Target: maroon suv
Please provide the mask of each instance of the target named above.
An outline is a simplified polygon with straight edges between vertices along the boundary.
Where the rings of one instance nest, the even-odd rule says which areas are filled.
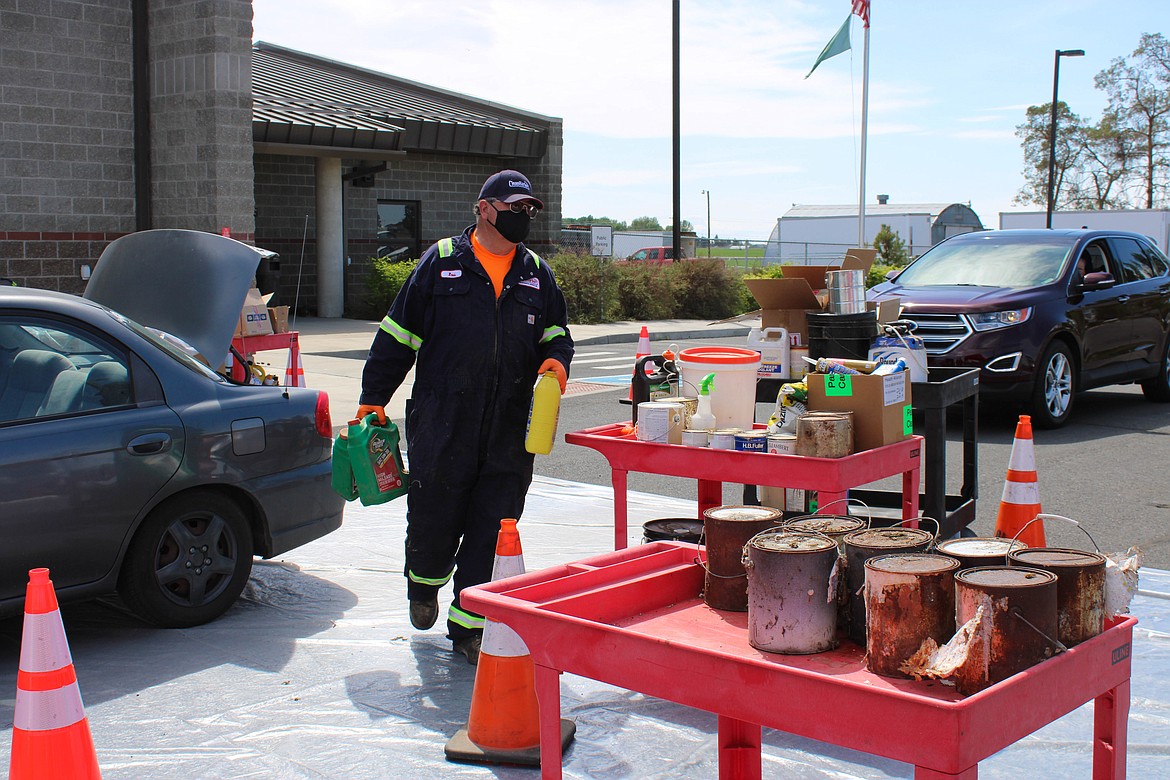
[[[868,291],[871,300],[899,299],[903,318],[914,321],[928,351],[930,367],[979,367],[982,394],[1008,394],[1023,402],[1038,427],[1060,427],[1070,418],[1077,392],[1111,384],[1139,382],[1147,399],[1157,402],[1170,402],[1170,262],[1147,237],[1135,233],[1097,230],[1004,230],[961,234],[936,245],[899,273]]]

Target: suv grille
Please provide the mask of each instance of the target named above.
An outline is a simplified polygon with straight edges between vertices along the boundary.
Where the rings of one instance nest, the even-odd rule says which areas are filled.
[[[902,318],[912,320],[918,326],[914,334],[922,339],[928,355],[939,355],[944,354],[955,348],[973,332],[966,318],[959,314],[902,313]]]

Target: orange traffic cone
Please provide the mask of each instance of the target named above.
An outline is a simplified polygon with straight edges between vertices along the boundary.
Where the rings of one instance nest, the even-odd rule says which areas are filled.
[[[307,387],[305,379],[305,375],[299,351],[297,353],[294,366],[291,350],[286,368],[284,386],[289,387]]]
[[[1020,415],[1009,460],[1004,489],[997,516],[995,536],[1006,538],[1017,538],[1030,547],[1046,547],[1046,542],[1043,521],[1031,522],[1042,511],[1039,495],[1030,416]]]
[[[74,780],[100,780],[100,772],[54,590],[47,568],[30,570],[26,597],[11,749],[10,780],[39,780],[43,778],[70,778]]]
[[[647,326],[643,325],[640,331],[638,344],[634,360],[634,365],[632,375],[637,371],[638,362],[644,357],[650,356],[650,340]],[[633,401],[632,388],[632,380],[631,382],[628,399],[631,403]],[[647,368],[647,373],[652,373],[652,369]]]
[[[485,625],[472,696],[468,726],[455,734],[444,747],[447,760],[454,761],[540,766],[538,705],[535,692],[533,660],[523,640],[509,626],[488,618]],[[492,581],[525,573],[516,519],[503,519],[498,536]],[[561,719],[562,752],[575,735],[575,725],[571,720]]]

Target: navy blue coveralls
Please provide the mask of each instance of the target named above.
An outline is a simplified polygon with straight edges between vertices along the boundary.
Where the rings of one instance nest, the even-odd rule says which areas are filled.
[[[407,595],[410,600],[430,599],[453,576],[455,597],[448,614],[448,633],[454,641],[482,631],[484,618],[461,608],[458,595],[464,588],[490,581],[500,519],[520,518],[533,471],[533,457],[524,447],[529,408],[538,369],[546,358],[555,358],[568,370],[575,349],[567,325],[566,305],[549,265],[520,243],[498,300],[487,272],[474,256],[468,227],[460,236],[444,239],[428,249],[394,301],[373,342],[363,373],[360,404],[385,406],[417,360],[411,399],[407,403],[406,430],[410,478],[406,542]]]

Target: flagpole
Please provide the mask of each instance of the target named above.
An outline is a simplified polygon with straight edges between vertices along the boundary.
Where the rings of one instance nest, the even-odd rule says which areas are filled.
[[[860,165],[858,248],[865,248],[865,203],[866,181],[866,157],[867,137],[869,62],[869,26],[867,22],[864,26],[862,105],[861,124]]]

